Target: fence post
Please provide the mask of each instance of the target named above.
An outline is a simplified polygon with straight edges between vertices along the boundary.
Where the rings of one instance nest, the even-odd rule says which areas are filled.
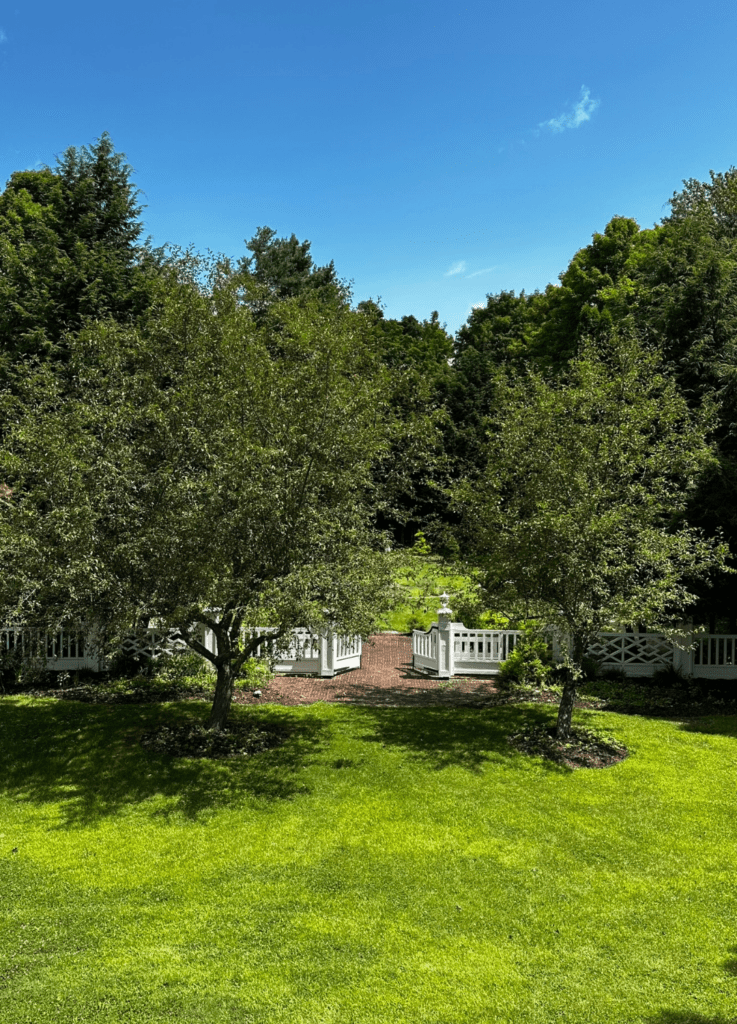
[[[451,678],[454,673],[454,662],[453,641],[451,625],[452,611],[448,606],[448,596],[445,592],[441,597],[442,604],[437,613],[438,617],[438,635],[437,642],[438,678]]]
[[[319,672],[321,677],[328,677],[332,678],[335,674],[334,663],[335,656],[334,631],[331,629],[320,634],[320,647]]]

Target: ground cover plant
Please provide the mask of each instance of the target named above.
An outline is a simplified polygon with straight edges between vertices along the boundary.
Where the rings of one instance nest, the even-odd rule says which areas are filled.
[[[470,628],[499,628],[509,625],[506,617],[488,610],[483,605],[474,579],[433,551],[421,530],[416,536],[414,545],[410,548],[398,549],[392,552],[391,559],[394,599],[381,624],[382,628],[407,634],[415,629],[427,630],[436,620],[441,597],[445,593],[451,595],[451,605],[455,621],[460,621]]]
[[[23,1024],[264,1021],[447,1024],[494,1021],[587,1024],[728,1024],[737,999],[737,824],[733,811],[737,717],[711,717],[687,722],[576,710],[574,724],[615,735],[631,752],[623,762],[599,771],[575,771],[513,750],[508,736],[555,724],[554,706],[518,704],[493,708],[235,707],[231,721],[282,735],[281,744],[240,758],[175,758],[142,747],[142,736],[206,719],[206,703],[99,705],[15,695],[0,699],[0,1020]]]

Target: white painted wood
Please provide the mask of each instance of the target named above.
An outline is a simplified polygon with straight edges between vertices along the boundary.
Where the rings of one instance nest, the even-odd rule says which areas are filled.
[[[75,671],[85,669],[97,672],[102,670],[104,663],[83,630],[61,629],[54,633],[39,629],[31,629],[19,627],[3,627],[0,631],[0,651],[17,651],[22,657],[36,662],[53,671]]]
[[[85,631],[60,630],[55,635],[43,630],[5,627],[0,630],[0,651],[18,650],[25,656],[37,660],[50,671],[74,671],[85,668],[99,673],[107,668],[107,664],[96,652]],[[342,637],[334,633],[319,634],[303,628],[294,630],[286,646],[278,651],[274,671],[280,674],[316,674],[332,678],[336,673],[360,667],[362,652],[361,637]],[[121,646],[124,653],[134,656],[144,656],[153,660],[186,652],[190,650],[178,631],[153,626],[126,638]],[[217,651],[216,638],[212,630],[203,629],[202,642],[214,655]],[[276,631],[273,626],[253,629],[253,633],[264,634]],[[256,649],[256,656],[267,654],[269,645],[265,642]]]
[[[425,632],[415,630],[412,635],[413,653],[413,667],[420,671],[436,674],[441,678],[456,675],[497,675],[501,665],[511,654],[523,631],[516,630],[469,630],[461,623],[450,623],[447,629],[448,651],[442,650],[443,633],[436,622]]]

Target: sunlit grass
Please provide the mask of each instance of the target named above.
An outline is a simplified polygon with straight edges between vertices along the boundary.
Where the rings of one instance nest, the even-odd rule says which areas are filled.
[[[396,590],[396,601],[380,624],[380,628],[405,633],[415,629],[428,629],[436,619],[441,595],[447,592],[455,603],[456,597],[472,588],[472,581],[461,573],[455,572],[437,556],[417,554],[413,548],[395,552],[394,582]]]
[[[735,813],[737,718],[701,720],[694,725],[578,712],[580,722],[617,734],[633,751],[628,760],[608,770],[571,772],[513,753],[505,735],[555,714],[541,705],[478,709],[382,709],[334,706],[237,708],[234,713],[289,727],[288,743],[244,762],[173,761],[144,754],[137,738],[158,721],[206,713],[205,705],[101,706],[7,697],[0,701],[0,1021],[15,1024],[98,1022],[230,1022],[466,1024],[472,1022],[727,1024],[737,1006],[737,823]]]

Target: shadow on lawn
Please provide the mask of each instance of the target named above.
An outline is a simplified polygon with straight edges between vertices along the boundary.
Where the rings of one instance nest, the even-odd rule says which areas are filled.
[[[685,731],[707,734],[730,736],[737,738],[737,715],[710,715],[704,717],[686,720],[680,724],[680,728]]]
[[[289,799],[307,791],[301,769],[315,757],[323,745],[324,723],[316,713],[306,718],[264,708],[257,709],[258,725],[289,732],[284,744],[249,758],[217,761],[174,758],[146,753],[139,744],[141,734],[160,725],[202,720],[210,709],[193,705],[107,706],[48,701],[19,704],[7,698],[0,702],[0,791],[33,803],[60,802],[67,827],[84,826],[119,812],[125,805],[135,804],[157,796],[175,798],[166,813],[181,812],[191,819],[212,808],[236,805],[248,799],[266,802]],[[250,709],[233,709],[241,717],[255,713]]]
[[[646,1024],[737,1024],[737,1018],[733,1017],[715,1016],[708,1016],[688,1011],[663,1010],[655,1016],[646,1018]]]
[[[657,1014],[646,1019],[646,1024],[737,1024],[737,1017],[733,1016],[729,1017],[705,1015],[691,1011],[663,1010]],[[728,951],[732,955],[722,964],[727,974],[737,975],[737,947],[732,947]]]
[[[459,766],[473,772],[479,772],[484,764],[493,761],[516,762],[521,765],[532,763],[530,759],[512,749],[506,739],[510,735],[537,726],[553,724],[557,710],[544,706],[515,705],[484,709],[460,707],[452,708],[381,708],[364,706],[356,709],[371,730],[362,737],[365,741],[409,750],[414,757],[430,767],[440,770],[450,766]],[[566,774],[571,770],[547,760],[534,759],[548,771]]]

